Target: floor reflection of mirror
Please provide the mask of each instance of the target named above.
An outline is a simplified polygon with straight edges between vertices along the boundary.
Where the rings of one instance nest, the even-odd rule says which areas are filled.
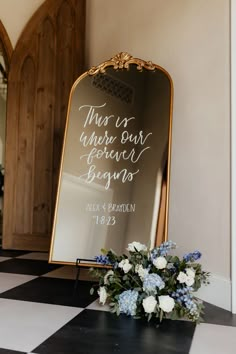
[[[224,310],[206,303],[204,323],[197,326],[187,321],[174,321],[166,320],[158,328],[153,324],[123,316],[118,317],[110,313],[107,306],[101,307],[98,303],[96,294],[90,295],[89,291],[93,283],[86,270],[82,270],[77,293],[73,295],[75,282],[76,268],[71,266],[48,264],[48,254],[37,252],[9,251],[0,249],[0,353],[7,354],[27,353],[42,354],[107,354],[116,353],[129,354],[133,352],[143,354],[214,354],[235,354],[235,346],[236,316]]]

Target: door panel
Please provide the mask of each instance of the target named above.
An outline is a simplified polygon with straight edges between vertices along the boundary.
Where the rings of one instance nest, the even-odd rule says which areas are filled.
[[[50,244],[52,224],[56,195],[62,145],[66,118],[66,113],[70,89],[74,81],[84,70],[85,5],[85,0],[47,0],[33,16],[23,32],[13,52],[9,75],[8,93],[6,153],[3,230],[3,248],[31,250],[47,250]]]
[[[35,70],[32,58],[27,57],[22,65],[21,76],[21,81],[19,87],[18,100],[18,109],[17,124],[15,128],[17,133],[16,137],[17,139],[16,143],[15,166],[15,202],[13,206],[13,213],[15,221],[15,228],[14,232],[18,234],[30,233],[32,229],[31,217],[32,193],[32,188],[30,188],[33,178],[33,168],[32,164],[34,157],[34,143],[33,139],[34,135],[34,100],[30,99],[34,94],[35,90]],[[7,200],[7,196],[5,193],[5,197]]]

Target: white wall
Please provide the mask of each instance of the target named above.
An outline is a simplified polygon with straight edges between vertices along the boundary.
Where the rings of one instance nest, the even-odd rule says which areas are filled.
[[[13,47],[14,47],[19,37],[27,22],[28,22],[32,15],[37,9],[45,0],[0,0],[0,19],[5,27]]]
[[[149,0],[145,2],[141,0],[118,1],[104,0],[87,0],[86,58],[88,66],[95,65],[121,51],[126,51],[134,56],[152,61],[164,67],[172,76],[175,88],[173,126],[173,148],[171,178],[171,190],[169,222],[169,238],[179,243],[179,253],[200,249],[204,254],[202,262],[205,268],[214,274],[214,279],[221,279],[228,284],[230,279],[230,122],[229,21],[229,0]],[[0,17],[8,32],[13,45],[32,13],[43,1],[39,0],[0,0],[1,13]],[[223,293],[223,301],[227,298],[227,294]],[[215,303],[222,305],[216,298]]]
[[[229,282],[230,278],[230,107],[229,24],[229,0],[150,0],[146,2],[134,0],[125,1],[87,0],[87,66],[95,65],[121,51],[127,51],[134,56],[153,61],[162,66],[171,74],[174,84],[173,148],[171,176],[171,189],[169,223],[169,238],[177,242],[180,253],[198,249],[204,254],[202,261],[205,269],[212,272],[217,279]],[[222,297],[228,300],[228,294],[224,293]],[[221,300],[215,303],[222,305]]]

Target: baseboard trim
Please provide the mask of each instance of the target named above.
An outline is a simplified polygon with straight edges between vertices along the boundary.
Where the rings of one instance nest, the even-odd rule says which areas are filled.
[[[231,283],[230,279],[225,278],[211,273],[210,280],[210,284],[206,286],[204,285],[200,288],[196,294],[196,296],[202,300],[219,307],[229,311],[231,311]]]

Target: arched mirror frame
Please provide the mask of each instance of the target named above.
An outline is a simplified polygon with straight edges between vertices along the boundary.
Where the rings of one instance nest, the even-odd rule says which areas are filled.
[[[92,76],[105,73],[107,68],[112,68],[115,70],[129,70],[130,65],[135,64],[137,71],[141,71],[145,70],[152,71],[158,70],[163,72],[169,80],[170,88],[169,124],[168,141],[168,158],[166,176],[166,195],[165,202],[163,206],[162,215],[164,215],[164,222],[163,229],[164,229],[162,241],[166,241],[168,238],[168,226],[169,204],[170,178],[171,153],[172,139],[172,126],[173,104],[173,82],[169,73],[162,67],[150,61],[145,61],[141,59],[132,57],[131,55],[125,52],[120,52],[109,60],[105,61],[97,66],[94,66],[79,77],[75,82],[72,87],[70,94],[68,106],[67,115],[63,145],[60,169],[58,188],[54,218],[52,236],[49,258],[50,263],[68,264],[71,265],[71,262],[57,261],[53,259],[53,253],[55,237],[55,233],[59,199],[59,193],[61,185],[62,175],[63,161],[65,150],[71,105],[73,94],[79,82],[88,76]],[[85,267],[90,267],[95,265],[88,261],[84,263],[80,263],[80,266]],[[157,234],[155,244],[160,244],[161,242],[157,240]],[[104,265],[96,264],[97,267],[104,267]]]

